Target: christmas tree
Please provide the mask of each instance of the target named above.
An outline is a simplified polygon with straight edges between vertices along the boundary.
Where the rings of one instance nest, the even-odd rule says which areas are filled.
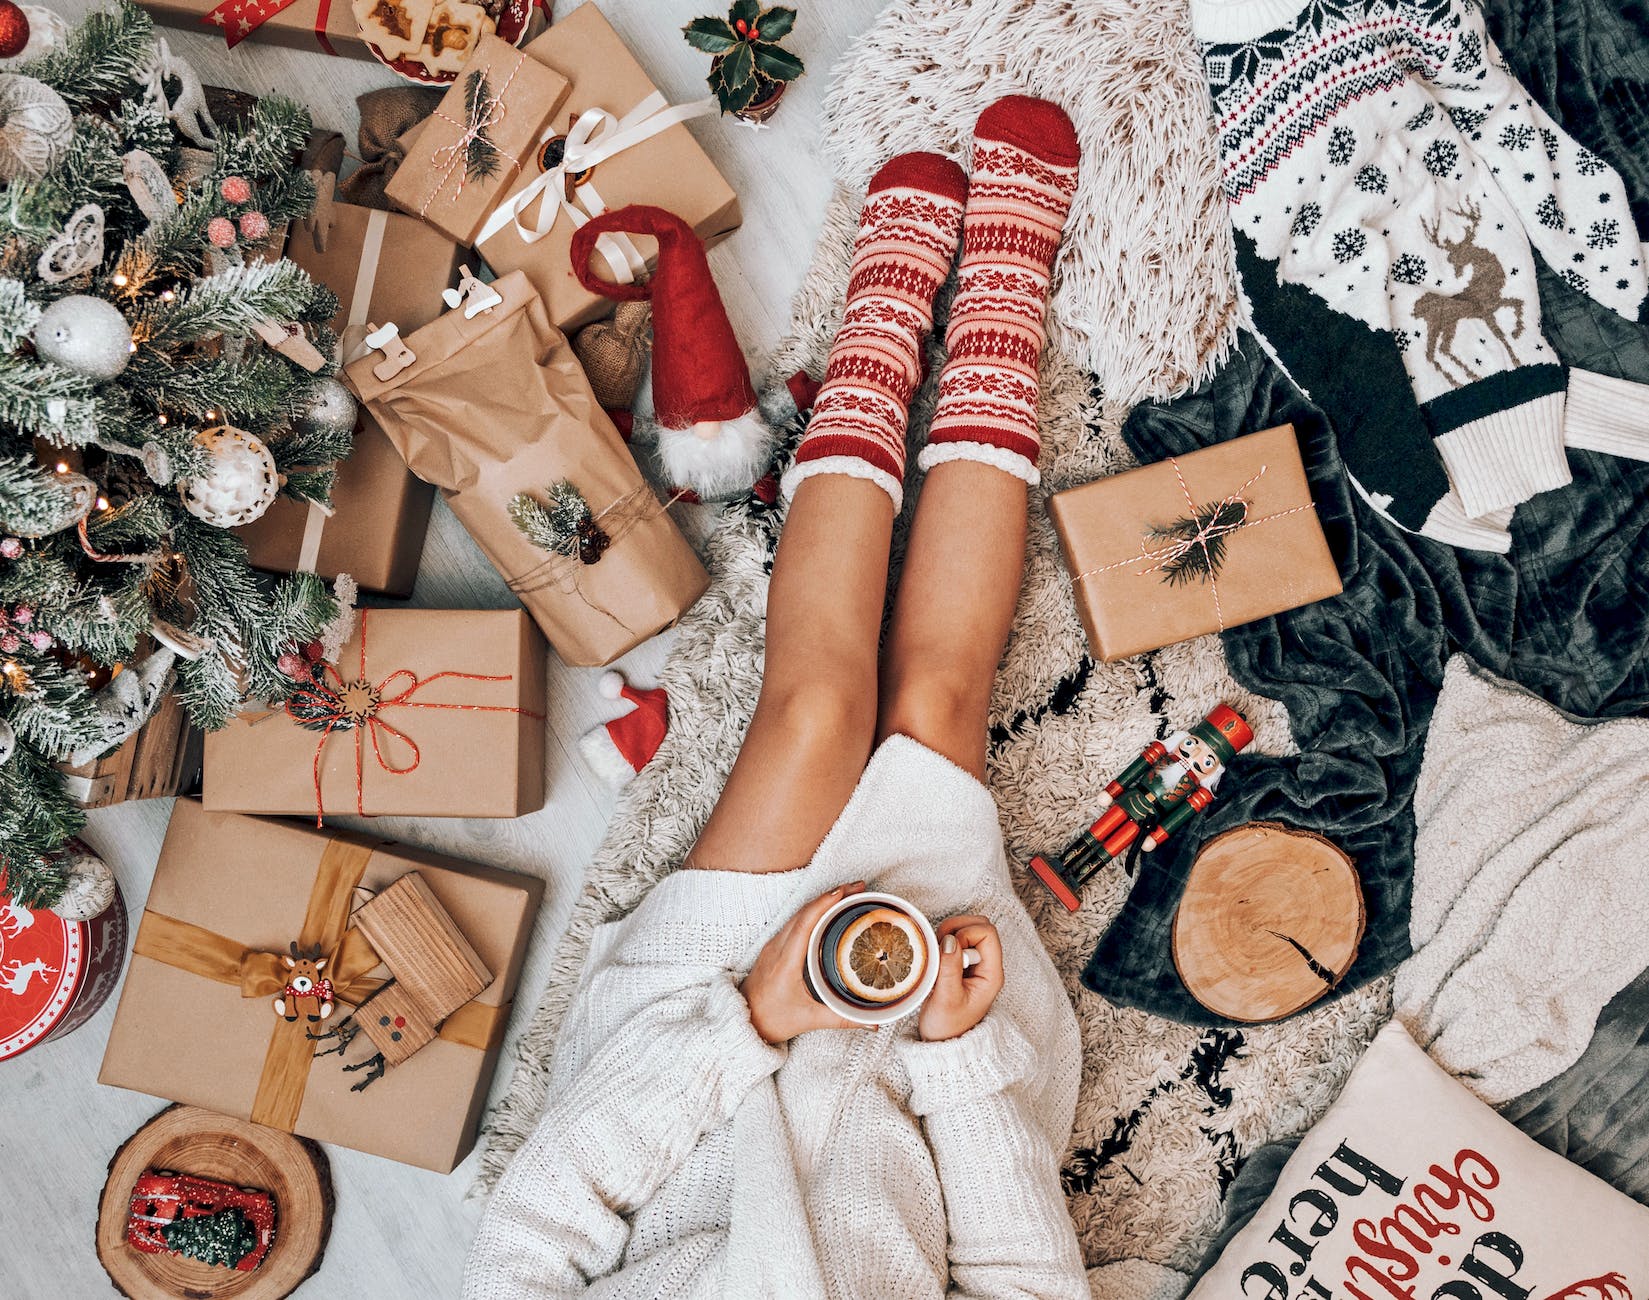
[[[331,490],[334,462],[349,453],[354,404],[333,376],[332,295],[279,255],[284,225],[313,207],[314,181],[294,164],[311,131],[307,112],[292,102],[265,96],[233,125],[210,122],[195,74],[155,44],[148,16],[124,3],[0,72],[0,863],[4,890],[30,906],[49,906],[63,888],[60,847],[84,822],[55,765],[109,751],[139,727],[169,680],[197,726],[221,727],[248,698],[281,700],[293,684],[275,665],[280,654],[314,639],[337,611],[330,593],[312,574],[274,580],[255,576],[231,527],[254,519],[277,494],[324,502]]]
[[[160,1230],[169,1250],[209,1264],[232,1268],[258,1247],[258,1229],[240,1208],[228,1208],[209,1214],[175,1219]]]

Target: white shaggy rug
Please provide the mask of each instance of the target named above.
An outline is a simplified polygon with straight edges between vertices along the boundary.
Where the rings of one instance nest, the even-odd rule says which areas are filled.
[[[1082,177],[1058,270],[1041,407],[1044,485],[1033,497],[1026,585],[995,691],[990,774],[1011,858],[1063,844],[1094,812],[1094,795],[1144,744],[1227,700],[1253,721],[1259,751],[1285,753],[1291,742],[1282,707],[1244,692],[1228,675],[1218,638],[1207,637],[1112,666],[1090,660],[1041,498],[1130,465],[1119,424],[1133,402],[1181,392],[1214,367],[1235,326],[1230,243],[1198,65],[1179,0],[894,0],[838,71],[825,136],[842,182],[771,373],[821,372],[838,318],[862,183],[887,155],[905,148],[931,147],[963,159],[977,113],[998,95],[1019,91],[1050,96],[1070,111],[1084,146]],[[1115,871],[1088,888],[1082,913],[1071,916],[1022,873],[1020,889],[1066,982],[1083,1029],[1083,1081],[1064,1181],[1080,1238],[1100,1296],[1156,1300],[1184,1287],[1168,1269],[1192,1268],[1218,1222],[1222,1194],[1242,1157],[1260,1143],[1305,1129],[1326,1107],[1389,1009],[1387,980],[1281,1025],[1234,1031],[1196,1029],[1110,1004],[1079,985],[1079,973],[1129,883]],[[491,1117],[481,1180],[490,1186],[533,1125],[543,1102],[548,1055],[596,926],[626,913],[689,849],[731,766],[761,682],[765,585],[782,516],[756,502],[728,507],[706,541],[713,586],[686,618],[661,680],[672,698],[672,729],[657,756],[628,789],[591,869],[503,1102]],[[919,441],[933,400],[930,383],[911,424]]]

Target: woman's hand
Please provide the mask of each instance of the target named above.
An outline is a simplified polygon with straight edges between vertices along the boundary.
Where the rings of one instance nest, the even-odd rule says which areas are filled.
[[[995,926],[986,918],[975,914],[949,918],[936,927],[941,949],[938,979],[918,1018],[919,1036],[926,1041],[941,1041],[957,1037],[978,1025],[992,1006],[1004,983],[1002,947]],[[964,970],[964,952],[974,950],[980,958],[976,964]]]
[[[752,1025],[760,1036],[771,1045],[779,1045],[804,1032],[815,1029],[856,1027],[821,1004],[809,993],[804,976],[808,939],[821,916],[841,898],[864,890],[863,880],[834,889],[802,907],[765,945],[740,987],[749,1006]]]

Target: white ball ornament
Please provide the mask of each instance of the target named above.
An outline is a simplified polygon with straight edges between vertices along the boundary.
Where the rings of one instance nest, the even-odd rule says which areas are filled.
[[[116,881],[112,868],[78,841],[70,840],[70,856],[65,864],[67,881],[63,894],[50,910],[66,921],[88,921],[104,912],[111,904],[115,895]]]
[[[354,428],[358,412],[358,405],[350,390],[339,380],[330,377],[318,380],[312,388],[309,402],[296,419],[297,427],[306,432],[325,434],[339,434],[348,432]]]
[[[0,180],[38,180],[57,166],[73,137],[73,117],[68,105],[52,87],[36,79],[15,73],[0,74]]]
[[[195,442],[207,451],[212,464],[204,475],[183,480],[178,487],[184,507],[194,516],[211,525],[226,528],[247,524],[260,517],[274,500],[279,490],[279,476],[274,458],[264,443],[249,433],[227,424],[201,430]]]
[[[55,302],[43,312],[33,331],[33,340],[40,356],[50,362],[97,381],[111,380],[121,374],[131,357],[131,330],[120,311],[104,299],[86,295],[72,295]]]

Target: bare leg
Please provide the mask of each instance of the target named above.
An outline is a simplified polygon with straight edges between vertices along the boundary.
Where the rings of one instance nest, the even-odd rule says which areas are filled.
[[[886,490],[866,480],[839,475],[820,475],[800,483],[782,534],[768,597],[765,670],[759,701],[740,753],[720,798],[686,864],[696,868],[768,872],[806,865],[845,805],[870,755],[876,720],[878,642],[886,593],[893,506]]]
[[[878,741],[894,733],[908,735],[979,777],[984,777],[988,709],[995,673],[1004,648],[1022,583],[1026,530],[1026,484],[992,466],[965,460],[941,462],[929,471],[917,505],[883,660]]]

